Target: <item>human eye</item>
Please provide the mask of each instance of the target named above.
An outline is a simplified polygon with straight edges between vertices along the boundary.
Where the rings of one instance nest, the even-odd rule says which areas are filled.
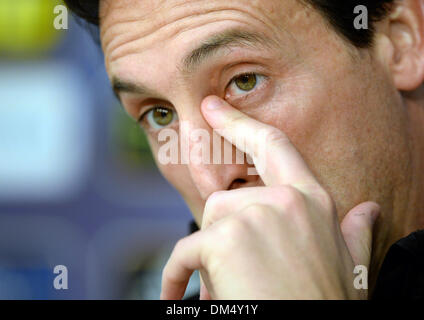
[[[231,80],[227,87],[225,94],[226,98],[236,98],[248,95],[263,85],[267,78],[262,75],[254,73],[243,73],[245,74],[238,75]]]
[[[147,129],[155,130],[159,130],[169,126],[175,122],[178,118],[176,111],[173,109],[165,106],[155,105],[143,113],[139,118],[138,122],[142,125],[147,127]]]

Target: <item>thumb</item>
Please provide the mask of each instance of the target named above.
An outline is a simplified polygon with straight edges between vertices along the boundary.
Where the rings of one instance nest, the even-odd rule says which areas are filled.
[[[202,278],[202,276],[199,272],[200,276],[200,295],[199,300],[212,300]]]
[[[341,230],[349,251],[356,266],[357,265],[363,265],[368,268],[370,263],[372,243],[372,239],[373,227],[380,211],[380,206],[374,202],[364,202],[350,210],[341,223]]]

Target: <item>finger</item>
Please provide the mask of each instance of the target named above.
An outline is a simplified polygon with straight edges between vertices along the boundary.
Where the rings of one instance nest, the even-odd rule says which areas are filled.
[[[310,170],[299,153],[284,133],[276,128],[262,123],[251,118],[231,106],[225,101],[216,96],[209,96],[202,101],[202,111],[205,118],[212,128],[240,150],[251,157],[259,174],[267,186],[275,185],[288,184],[299,186],[316,185],[317,182]]]
[[[363,265],[369,268],[370,259],[371,255],[373,227],[380,211],[379,205],[374,202],[364,202],[354,208],[346,215],[341,224],[341,230],[345,241],[355,265]]]
[[[178,300],[183,297],[188,283],[191,276],[194,271],[202,268],[203,266],[201,256],[201,252],[204,241],[204,235],[202,232],[198,231],[179,241],[175,247],[162,273],[162,288],[160,298],[162,300]]]
[[[271,207],[279,207],[283,210],[284,199],[285,195],[283,188],[279,186],[277,187],[253,187],[236,189],[228,191],[221,191],[213,193],[208,199],[205,205],[202,220],[201,230],[204,230],[214,223],[230,215],[241,211],[245,208],[255,204],[267,205]],[[235,208],[234,204],[238,206]]]
[[[203,281],[202,277],[199,272],[200,278],[200,295],[199,300],[211,300],[211,298],[206,286]]]

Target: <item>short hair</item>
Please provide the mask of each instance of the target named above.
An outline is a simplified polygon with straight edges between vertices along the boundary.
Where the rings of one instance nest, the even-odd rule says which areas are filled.
[[[382,20],[392,9],[395,0],[305,0],[298,0],[317,9],[327,20],[337,33],[354,45],[360,48],[370,47],[373,43],[374,29],[375,22]],[[64,0],[69,9],[77,16],[91,24],[99,26],[99,0]],[[367,29],[355,28],[354,21],[357,15],[353,10],[360,5],[365,6],[368,11],[369,24]]]

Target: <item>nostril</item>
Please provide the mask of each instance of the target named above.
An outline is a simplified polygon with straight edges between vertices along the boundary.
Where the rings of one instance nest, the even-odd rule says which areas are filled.
[[[247,182],[245,179],[237,178],[239,179],[235,179],[230,185],[228,189],[229,190],[231,190],[239,188]]]

